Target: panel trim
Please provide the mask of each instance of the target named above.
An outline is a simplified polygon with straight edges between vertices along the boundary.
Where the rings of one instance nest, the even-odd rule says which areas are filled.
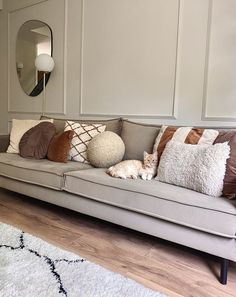
[[[232,122],[236,122],[236,115],[235,117],[217,116],[211,116],[207,115],[207,103],[208,95],[207,97],[208,84],[209,68],[210,48],[211,35],[213,14],[213,0],[209,0],[208,11],[207,35],[206,40],[206,51],[205,58],[204,75],[203,90],[202,109],[201,120],[206,121],[219,121]]]
[[[211,33],[212,23],[213,2],[213,0],[209,0],[208,7],[208,18],[207,25],[206,44],[205,57],[204,74],[203,89],[202,108],[202,112],[201,119],[204,121],[209,120],[209,118],[206,114],[207,104],[207,94],[208,82],[209,66],[210,46]]]
[[[7,32],[8,36],[7,38],[7,42],[8,50],[7,48],[8,53],[7,70],[7,106],[8,114],[10,111],[10,63],[11,59],[10,50],[10,12],[8,12],[7,17],[7,27],[8,25]]]
[[[10,9],[9,12],[10,13],[25,9],[25,8],[32,7],[39,4],[43,2],[46,2],[50,0],[42,0],[37,3],[26,5],[25,5],[22,7],[15,9]]]
[[[42,113],[43,112],[39,112],[33,111],[34,112],[28,111],[16,111],[12,110],[7,112],[10,114],[37,114],[41,115]],[[44,114],[46,115],[44,116],[52,115],[50,114],[55,115],[64,115],[62,116],[67,115],[63,112],[49,112]]]
[[[79,107],[79,116],[82,115],[83,115],[82,108],[82,103],[83,85],[83,55],[84,33],[84,0],[82,0],[81,5],[81,36],[80,53],[80,90]]]
[[[81,58],[80,81],[80,93],[79,112],[79,116],[98,117],[121,117],[123,116],[131,118],[150,119],[172,119],[177,120],[178,110],[177,108],[178,106],[176,91],[178,75],[179,55],[179,50],[180,28],[180,19],[182,16],[182,0],[178,0],[178,14],[177,18],[176,39],[175,59],[174,72],[174,83],[173,98],[172,109],[171,114],[167,115],[155,114],[151,115],[137,114],[133,114],[105,113],[107,114],[99,113],[100,114],[87,113],[83,111],[83,65],[84,31],[84,0],[82,0],[82,10],[81,41]]]
[[[63,77],[64,81],[63,88],[63,110],[62,115],[66,115],[67,111],[66,112],[67,102],[67,56],[68,58],[67,51],[67,45],[68,35],[67,37],[68,31],[68,0],[64,0],[64,59],[63,72],[64,70]]]
[[[45,112],[45,115],[61,115],[66,116],[67,96],[67,46],[66,41],[67,43],[68,21],[68,0],[64,0],[64,38],[63,55],[64,59],[63,64],[63,96],[62,111],[60,112],[55,112],[51,111],[49,112]],[[8,113],[10,114],[14,113],[15,114],[42,114],[41,110],[40,112],[32,111],[18,111],[11,108],[10,103],[10,85],[11,71],[10,67],[11,65],[10,44],[10,17],[11,13],[22,10],[26,8],[34,7],[35,6],[51,0],[43,0],[39,2],[31,5],[28,5],[18,9],[10,10],[8,13],[8,92],[7,96],[8,106]]]

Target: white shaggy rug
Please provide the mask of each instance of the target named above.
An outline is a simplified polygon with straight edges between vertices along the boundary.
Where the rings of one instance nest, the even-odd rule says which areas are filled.
[[[58,248],[42,240],[6,224],[0,223],[0,296],[3,297],[101,297],[165,297],[165,295],[146,288],[132,280],[107,270],[76,255]]]

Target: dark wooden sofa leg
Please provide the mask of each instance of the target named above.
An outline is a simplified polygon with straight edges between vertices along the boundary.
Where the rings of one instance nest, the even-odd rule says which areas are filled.
[[[227,259],[221,259],[221,264],[220,279],[220,283],[224,285],[228,284],[227,283],[227,276],[228,272],[229,260]]]

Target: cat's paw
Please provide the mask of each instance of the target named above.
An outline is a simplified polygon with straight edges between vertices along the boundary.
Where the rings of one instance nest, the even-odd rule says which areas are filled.
[[[153,176],[152,174],[143,173],[141,176],[142,179],[145,180],[150,180],[154,177]]]
[[[137,179],[138,178],[137,175],[131,175],[132,180],[133,179]]]
[[[148,174],[146,180],[150,180],[154,177],[153,176],[152,174]]]
[[[141,177],[143,180],[147,180],[147,174],[145,173],[144,172],[141,176]]]

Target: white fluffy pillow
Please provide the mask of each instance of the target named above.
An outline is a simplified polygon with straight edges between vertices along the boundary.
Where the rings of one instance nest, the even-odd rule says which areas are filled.
[[[53,123],[53,119],[45,120],[25,120],[13,119],[12,122],[12,126],[10,136],[10,145],[8,146],[7,153],[14,153],[19,154],[19,144],[22,137],[27,131],[37,125],[42,122],[49,122]]]
[[[213,145],[196,145],[186,144],[174,141],[170,141],[166,146],[159,163],[158,172],[156,179],[160,181],[188,188],[212,196],[221,196],[223,187],[223,182],[226,166],[226,160],[229,158],[230,148],[226,142]]]

